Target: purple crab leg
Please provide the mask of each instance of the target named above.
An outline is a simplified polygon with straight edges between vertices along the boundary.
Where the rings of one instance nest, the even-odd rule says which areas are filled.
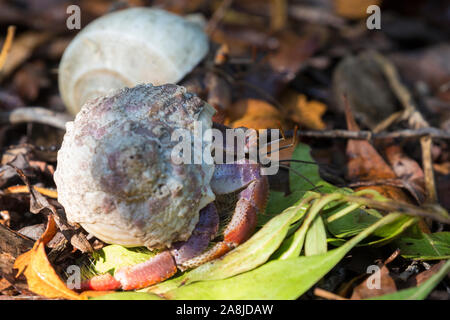
[[[178,267],[182,270],[183,263],[202,253],[208,246],[211,240],[216,236],[219,226],[219,217],[215,204],[211,203],[200,211],[199,220],[189,239],[185,241],[174,243],[171,253],[175,260]]]
[[[257,223],[257,214],[263,212],[266,206],[269,186],[267,177],[260,174],[260,165],[251,163],[247,160],[232,164],[216,165],[214,175],[211,184],[213,191],[217,194],[224,194],[243,189],[239,194],[237,203],[231,220],[224,231],[224,240],[216,244],[205,252],[188,261],[184,262],[184,266],[194,267],[209,261],[220,257],[241,243],[245,242],[253,233]]]

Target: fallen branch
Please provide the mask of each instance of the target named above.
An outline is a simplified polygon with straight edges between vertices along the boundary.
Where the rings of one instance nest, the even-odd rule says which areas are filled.
[[[231,5],[233,1],[234,0],[224,0],[220,5],[218,9],[214,12],[212,16],[208,22],[205,28],[205,32],[209,35],[211,35],[225,15],[225,14],[227,10]]]
[[[66,122],[73,120],[71,116],[65,113],[58,113],[45,108],[39,107],[25,107],[23,108],[18,108],[11,111],[5,112],[0,112],[0,123],[16,124],[23,123],[32,122],[44,124],[52,126],[60,129],[65,130],[65,126]]]
[[[376,53],[375,57],[382,69],[392,90],[400,101],[404,109],[403,114],[399,119],[406,120],[408,121],[408,126],[413,129],[428,128],[429,124],[417,108],[411,94],[406,86],[402,84],[398,73],[394,65],[381,54]],[[433,164],[431,152],[432,146],[432,135],[427,135],[420,138],[420,142],[422,151],[422,160],[425,179],[425,184],[428,203],[436,203],[438,201],[433,169]]]
[[[432,138],[445,139],[450,139],[450,133],[433,127],[427,127],[429,128],[412,129],[408,129],[391,132],[382,132],[376,133],[366,130],[356,131],[344,130],[342,129],[318,131],[314,130],[298,131],[297,134],[299,137],[328,138],[338,138],[347,139],[366,140],[379,139],[410,138],[420,138],[426,136],[431,136]],[[293,130],[286,130],[284,133],[287,138],[293,137]]]

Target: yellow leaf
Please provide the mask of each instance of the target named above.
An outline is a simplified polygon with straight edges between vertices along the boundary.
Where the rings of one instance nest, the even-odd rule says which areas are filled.
[[[84,296],[81,296],[77,293],[69,289],[59,277],[49,262],[45,252],[44,243],[38,240],[32,249],[18,257],[15,262],[14,268],[19,269],[19,275],[23,270],[27,281],[29,289],[35,293],[50,298],[62,298],[76,300],[88,299]]]
[[[283,118],[279,110],[267,102],[262,100],[254,99],[242,99],[233,104],[228,113],[227,121],[233,128],[244,127],[256,129],[279,128]]]
[[[45,250],[45,244],[49,242],[57,232],[55,222],[52,215],[48,215],[48,221],[46,229],[39,239],[35,243],[32,249],[18,256],[14,264],[14,268],[18,270],[17,277],[23,272],[27,280],[29,289],[34,292],[48,298],[59,298],[83,300],[88,298],[85,296],[81,296],[75,292],[69,289],[59,277],[51,265],[47,258]]]
[[[282,104],[292,113],[291,116],[292,120],[308,128],[316,130],[323,130],[326,126],[322,119],[323,114],[324,114],[327,108],[326,105],[318,101],[312,100],[308,101],[305,95],[297,93],[293,91],[288,91],[283,97]]]
[[[17,185],[19,186],[14,186],[10,187],[5,190],[4,191],[5,194],[26,193],[30,193],[28,186],[24,185]],[[56,190],[47,189],[47,188],[38,187],[34,187],[36,191],[37,191],[46,196],[57,199],[58,195]]]
[[[18,271],[16,277],[16,278],[19,277],[26,268],[28,264],[29,264],[33,253],[34,247],[31,250],[24,253],[17,257],[14,263],[14,268],[19,270]]]

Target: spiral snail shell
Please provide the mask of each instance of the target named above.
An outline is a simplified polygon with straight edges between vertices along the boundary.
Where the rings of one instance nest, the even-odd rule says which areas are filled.
[[[155,85],[178,82],[200,62],[208,51],[208,39],[200,26],[181,17],[159,9],[138,7],[123,10],[105,15],[95,20],[82,29],[65,50],[59,68],[59,87],[62,98],[69,112],[75,115],[87,100],[108,94],[114,90],[143,83],[151,83]]]
[[[187,239],[198,221],[200,210],[215,199],[210,183],[214,170],[214,165],[176,164],[171,160],[171,151],[178,142],[171,140],[173,130],[182,129],[194,134],[194,122],[200,121],[205,129],[211,128],[214,109],[195,95],[187,93],[184,87],[171,84],[156,86],[147,84],[119,90],[113,94],[88,101],[77,115],[74,121],[68,123],[62,146],[58,153],[58,165],[54,177],[58,190],[58,200],[64,207],[69,221],[81,224],[83,228],[106,242],[128,246],[147,246],[153,248],[169,247],[173,242]],[[210,150],[211,144],[207,140],[193,136],[203,149]]]

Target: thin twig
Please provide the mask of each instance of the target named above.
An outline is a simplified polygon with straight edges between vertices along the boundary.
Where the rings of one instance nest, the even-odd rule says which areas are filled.
[[[399,255],[401,251],[401,250],[397,248],[386,260],[384,263],[384,265],[386,265],[390,263],[396,259]]]
[[[421,129],[430,127],[428,123],[418,109],[415,104],[411,94],[405,85],[402,84],[398,73],[395,67],[392,63],[379,53],[375,53],[375,58],[382,69],[392,90],[396,95],[398,99],[401,103],[404,109],[403,115],[401,118],[408,121],[408,126],[412,129]],[[420,138],[420,142],[422,151],[422,163],[424,171],[426,192],[427,194],[426,202],[431,203],[438,203],[437,195],[434,177],[432,157],[431,153],[432,143],[432,135],[427,135]]]
[[[294,4],[289,6],[289,14],[293,19],[307,22],[317,24],[326,25],[340,29],[344,27],[346,23],[345,19],[342,18],[321,8],[320,6],[316,7],[304,5],[298,5]]]
[[[211,35],[213,31],[217,28],[217,26],[219,23],[223,18],[227,10],[231,5],[233,1],[234,0],[224,0],[220,5],[219,7],[214,13],[208,22],[205,28],[205,32],[209,35]]]
[[[23,108],[18,108],[11,111],[5,112],[0,112],[0,123],[16,124],[21,123],[33,122],[38,123],[49,125],[60,129],[65,130],[65,124],[69,121],[73,120],[71,116],[65,113],[58,113],[45,108],[39,107],[25,107]]]
[[[368,130],[354,131],[337,129],[335,130],[324,130],[320,131],[312,130],[298,131],[298,136],[318,138],[333,138],[351,139],[362,140],[383,139],[406,138],[420,138],[425,136],[429,136],[440,139],[450,139],[450,133],[433,127],[427,127],[429,128],[399,130],[392,132],[384,132],[374,133]],[[288,138],[293,137],[293,130],[286,130],[284,135]]]
[[[398,187],[403,187],[403,183],[401,179],[396,178],[394,179],[383,179],[371,181],[359,181],[346,184],[345,187],[353,188],[360,187],[373,186],[386,185]]]
[[[324,290],[320,288],[315,288],[314,291],[314,295],[319,296],[317,297],[323,298],[329,300],[350,300],[346,298],[345,298],[331,292]]]
[[[6,61],[6,59],[11,48],[14,37],[16,27],[14,26],[9,26],[7,31],[7,35],[2,48],[0,55],[0,70],[1,70]]]
[[[432,157],[431,151],[432,147],[432,139],[429,135],[421,138],[420,143],[421,141],[422,157],[422,163],[424,173],[424,177],[426,193],[426,201],[429,203],[437,203],[438,199],[435,184]]]

